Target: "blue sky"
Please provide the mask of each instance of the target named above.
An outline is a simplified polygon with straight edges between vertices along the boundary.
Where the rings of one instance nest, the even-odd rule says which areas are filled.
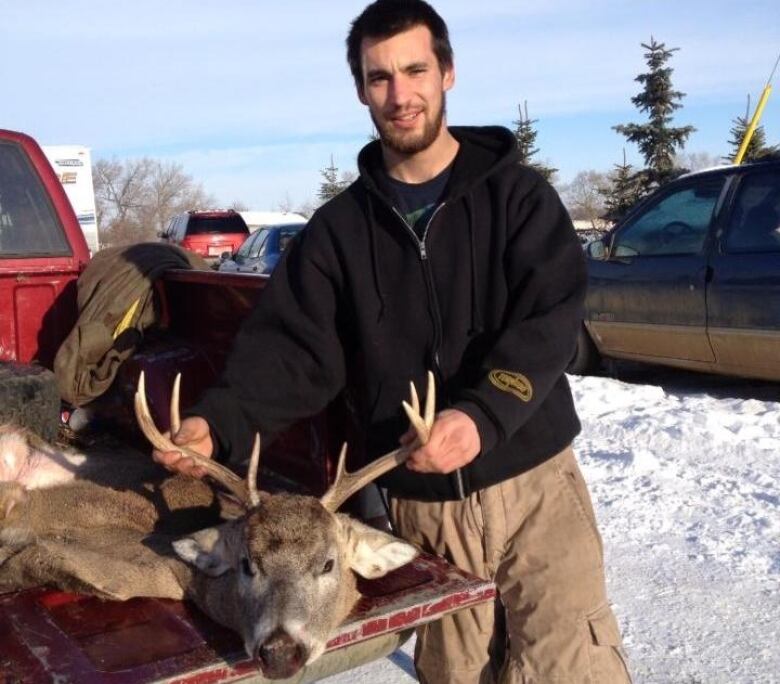
[[[99,2],[95,0],[0,0],[0,127],[26,131],[45,144],[83,144],[92,148],[94,157],[153,157],[178,162],[224,205],[237,200],[254,209],[273,209],[287,197],[295,204],[313,199],[331,154],[340,170],[350,170],[371,129],[365,109],[358,103],[344,57],[344,40],[349,22],[364,7],[364,1],[291,0],[285,3],[262,0]],[[641,44],[651,37],[681,49],[672,60],[675,87],[688,94],[675,122],[698,127],[685,151],[724,155],[731,119],[744,112],[747,93],[755,104],[780,50],[780,3],[775,0],[675,0],[634,1],[598,0],[442,0],[433,3],[449,23],[456,59],[456,85],[448,100],[450,124],[508,124],[516,118],[518,102],[526,100],[537,125],[540,157],[559,169],[562,182],[584,169],[608,170],[627,151],[630,162],[639,163],[637,152],[609,127],[617,123],[642,120],[629,101],[640,87],[632,80],[644,67]],[[780,143],[780,73],[763,120],[770,143]]]

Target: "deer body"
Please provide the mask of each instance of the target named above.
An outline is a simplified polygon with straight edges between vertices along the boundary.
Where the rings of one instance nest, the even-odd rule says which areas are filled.
[[[257,441],[246,484],[217,463],[208,463],[210,475],[231,492],[232,512],[204,482],[179,476],[160,482],[110,483],[110,478],[73,479],[88,473],[88,459],[72,456],[62,468],[63,455],[25,433],[8,429],[0,435],[13,449],[0,452],[4,482],[0,482],[0,587],[8,576],[38,583],[53,583],[63,589],[122,599],[138,596],[161,596],[192,599],[209,617],[241,634],[247,654],[256,660],[267,678],[288,678],[321,655],[332,632],[347,616],[359,598],[355,573],[372,580],[411,561],[418,553],[411,545],[336,512],[343,501],[367,481],[403,461],[405,451],[393,452],[356,474],[345,473],[343,451],[336,483],[320,500],[300,495],[257,492],[254,481],[260,449]],[[173,444],[154,428],[142,398],[136,397],[136,408],[142,428],[152,442],[170,448]],[[62,567],[48,567],[49,557],[62,558]],[[425,423],[429,426],[434,418],[430,398]],[[217,522],[220,511],[228,520]]]

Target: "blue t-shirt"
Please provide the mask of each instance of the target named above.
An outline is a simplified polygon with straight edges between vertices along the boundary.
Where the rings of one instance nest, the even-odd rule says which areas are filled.
[[[392,178],[385,171],[381,175],[381,186],[395,207],[405,219],[408,224],[415,232],[419,239],[423,239],[425,230],[429,220],[445,191],[451,173],[452,163],[432,179],[418,184],[408,183]]]

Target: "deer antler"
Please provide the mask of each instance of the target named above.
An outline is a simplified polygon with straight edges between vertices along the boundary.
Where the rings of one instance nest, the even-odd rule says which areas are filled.
[[[424,417],[420,417],[418,396],[414,384],[410,382],[411,405],[405,401],[401,403],[417,434],[417,438],[413,444],[395,449],[353,473],[346,472],[346,442],[342,447],[337,466],[335,480],[333,484],[319,500],[325,509],[334,512],[351,496],[367,484],[406,461],[411,452],[420,445],[427,443],[435,414],[435,383],[433,375],[429,370]]]
[[[160,433],[151,416],[146,397],[144,371],[140,375],[134,401],[135,412],[138,423],[143,433],[155,448],[162,451],[177,451],[192,459],[196,465],[202,467],[212,479],[233,494],[245,505],[256,506],[259,501],[256,482],[260,450],[260,435],[256,435],[250,459],[249,470],[246,483],[229,469],[189,448],[177,445],[171,439]],[[171,401],[171,429],[175,432],[180,427],[179,399],[180,375],[176,376]]]

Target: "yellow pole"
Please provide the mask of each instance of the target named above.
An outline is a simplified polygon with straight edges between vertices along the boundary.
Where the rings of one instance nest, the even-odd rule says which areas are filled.
[[[771,93],[772,89],[771,83],[780,62],[780,55],[779,55],[767,82],[750,123],[744,137],[738,152],[733,161],[734,165],[741,164],[754,133],[758,125],[765,106]]]
[[[764,108],[772,90],[772,86],[767,84],[763,92],[742,142],[738,152],[733,161],[734,165],[741,164],[751,140],[760,120]]]

